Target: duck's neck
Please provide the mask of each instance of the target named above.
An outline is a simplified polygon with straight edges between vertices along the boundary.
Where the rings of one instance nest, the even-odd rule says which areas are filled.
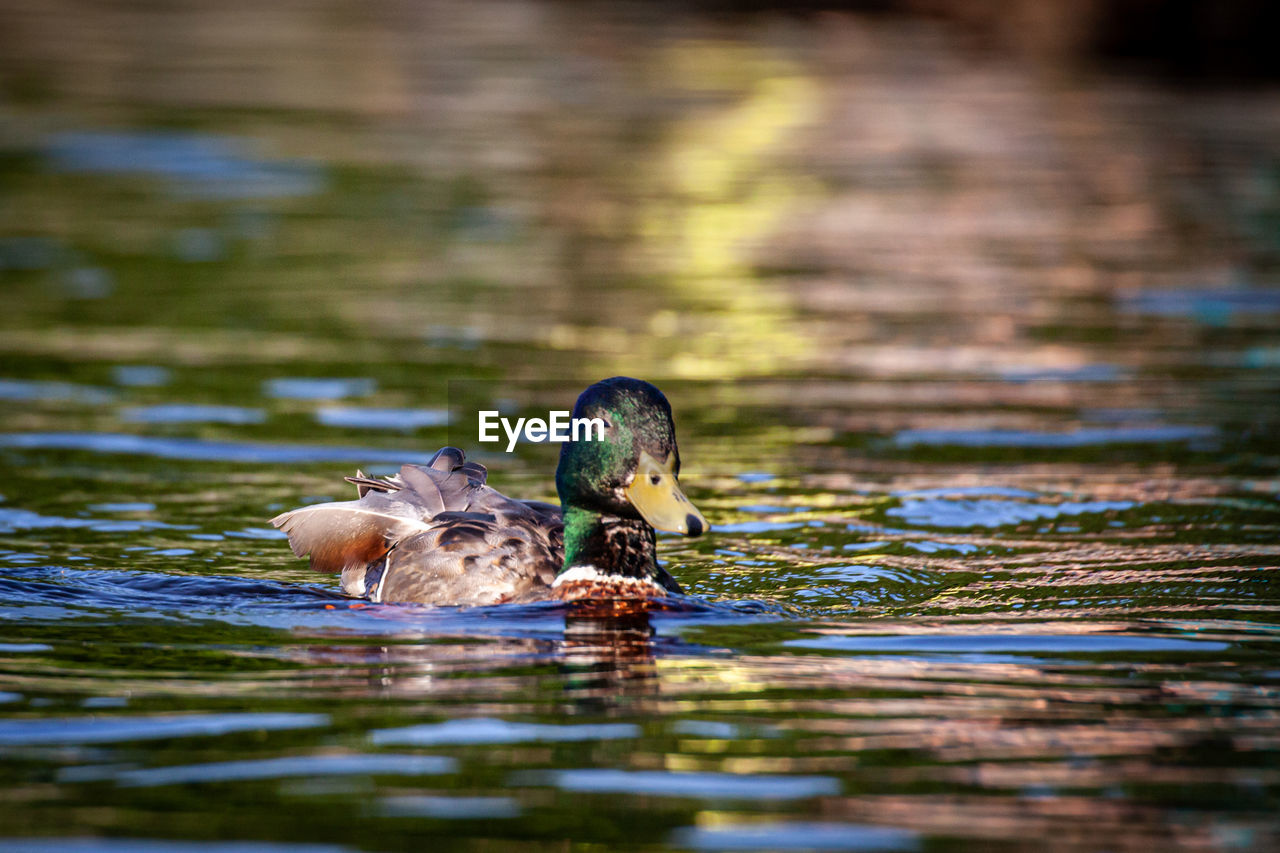
[[[651,581],[659,576],[656,555],[656,538],[653,528],[642,520],[623,519],[572,506],[563,506],[565,556],[561,576],[577,567],[592,567],[600,575]]]

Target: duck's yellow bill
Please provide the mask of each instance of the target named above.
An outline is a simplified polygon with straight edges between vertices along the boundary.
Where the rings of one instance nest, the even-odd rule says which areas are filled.
[[[663,463],[642,450],[634,480],[625,491],[627,498],[649,524],[656,529],[679,533],[689,536],[697,536],[710,528],[704,517],[682,492],[673,469],[675,455],[671,453]]]

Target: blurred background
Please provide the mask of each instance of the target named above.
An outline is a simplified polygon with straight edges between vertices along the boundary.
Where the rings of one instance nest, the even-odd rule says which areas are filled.
[[[983,849],[1243,850],[1278,844],[1280,437],[1280,6],[1264,0],[867,0],[863,2],[93,2],[0,0],[0,785],[0,847],[39,850],[38,837],[125,839],[71,849],[111,853],[149,841],[237,840],[324,849],[566,849],[570,839],[608,849]],[[490,484],[521,497],[554,499],[555,445],[495,454],[450,430],[451,382],[474,407],[568,408],[586,383],[617,373],[657,382],[675,406],[686,489],[714,524],[710,537],[660,543],[674,574],[713,611],[658,622],[658,638],[623,646],[570,639],[560,613],[448,614],[353,606],[293,557],[265,519],[301,503],[349,497],[343,473],[392,471],[453,439],[491,466]]]
[[[620,372],[663,378],[722,380],[764,376],[1003,376],[1020,371],[1103,371],[1275,365],[1276,273],[1280,239],[1280,166],[1273,7],[1269,3],[1075,2],[657,3],[115,4],[53,1],[0,8],[3,347],[11,372],[102,376],[104,363],[159,363],[175,369],[241,367],[267,375],[342,364],[375,380],[372,403],[439,403],[445,379],[486,368],[507,375],[593,377]],[[190,387],[190,399],[218,397],[215,388]]]

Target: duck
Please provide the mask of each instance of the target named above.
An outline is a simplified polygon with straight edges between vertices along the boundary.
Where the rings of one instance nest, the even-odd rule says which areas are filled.
[[[286,534],[294,556],[309,558],[312,570],[340,574],[343,594],[375,602],[467,607],[557,600],[565,602],[659,599],[684,594],[679,582],[657,561],[656,529],[696,537],[711,529],[706,519],[685,495],[679,483],[680,459],[671,407],[661,390],[643,380],[618,376],[592,384],[577,399],[571,418],[600,418],[604,429],[577,431],[562,446],[555,478],[560,505],[508,497],[486,484],[487,469],[453,446],[440,449],[426,465],[405,464],[396,475],[378,478],[360,472],[343,479],[356,486],[357,499],[304,506],[275,516],[270,522]]]

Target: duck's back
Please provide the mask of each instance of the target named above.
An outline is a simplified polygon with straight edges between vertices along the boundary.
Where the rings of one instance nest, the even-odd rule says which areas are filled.
[[[342,573],[343,592],[375,601],[467,606],[545,600],[563,561],[563,527],[559,508],[550,504],[509,498],[486,485],[487,470],[480,464],[466,461],[460,449],[444,448],[425,466],[405,465],[396,476],[383,480],[358,475],[348,479],[357,485],[358,500],[314,505],[279,515],[271,522],[288,534],[295,555],[310,555],[312,569]]]
[[[432,528],[400,541],[388,552],[372,600],[392,602],[420,602],[443,605],[474,605],[529,602],[547,599],[563,561],[563,529],[559,507],[509,499],[487,486],[487,495],[465,511],[447,511],[432,518]],[[366,572],[366,585],[378,568]]]

